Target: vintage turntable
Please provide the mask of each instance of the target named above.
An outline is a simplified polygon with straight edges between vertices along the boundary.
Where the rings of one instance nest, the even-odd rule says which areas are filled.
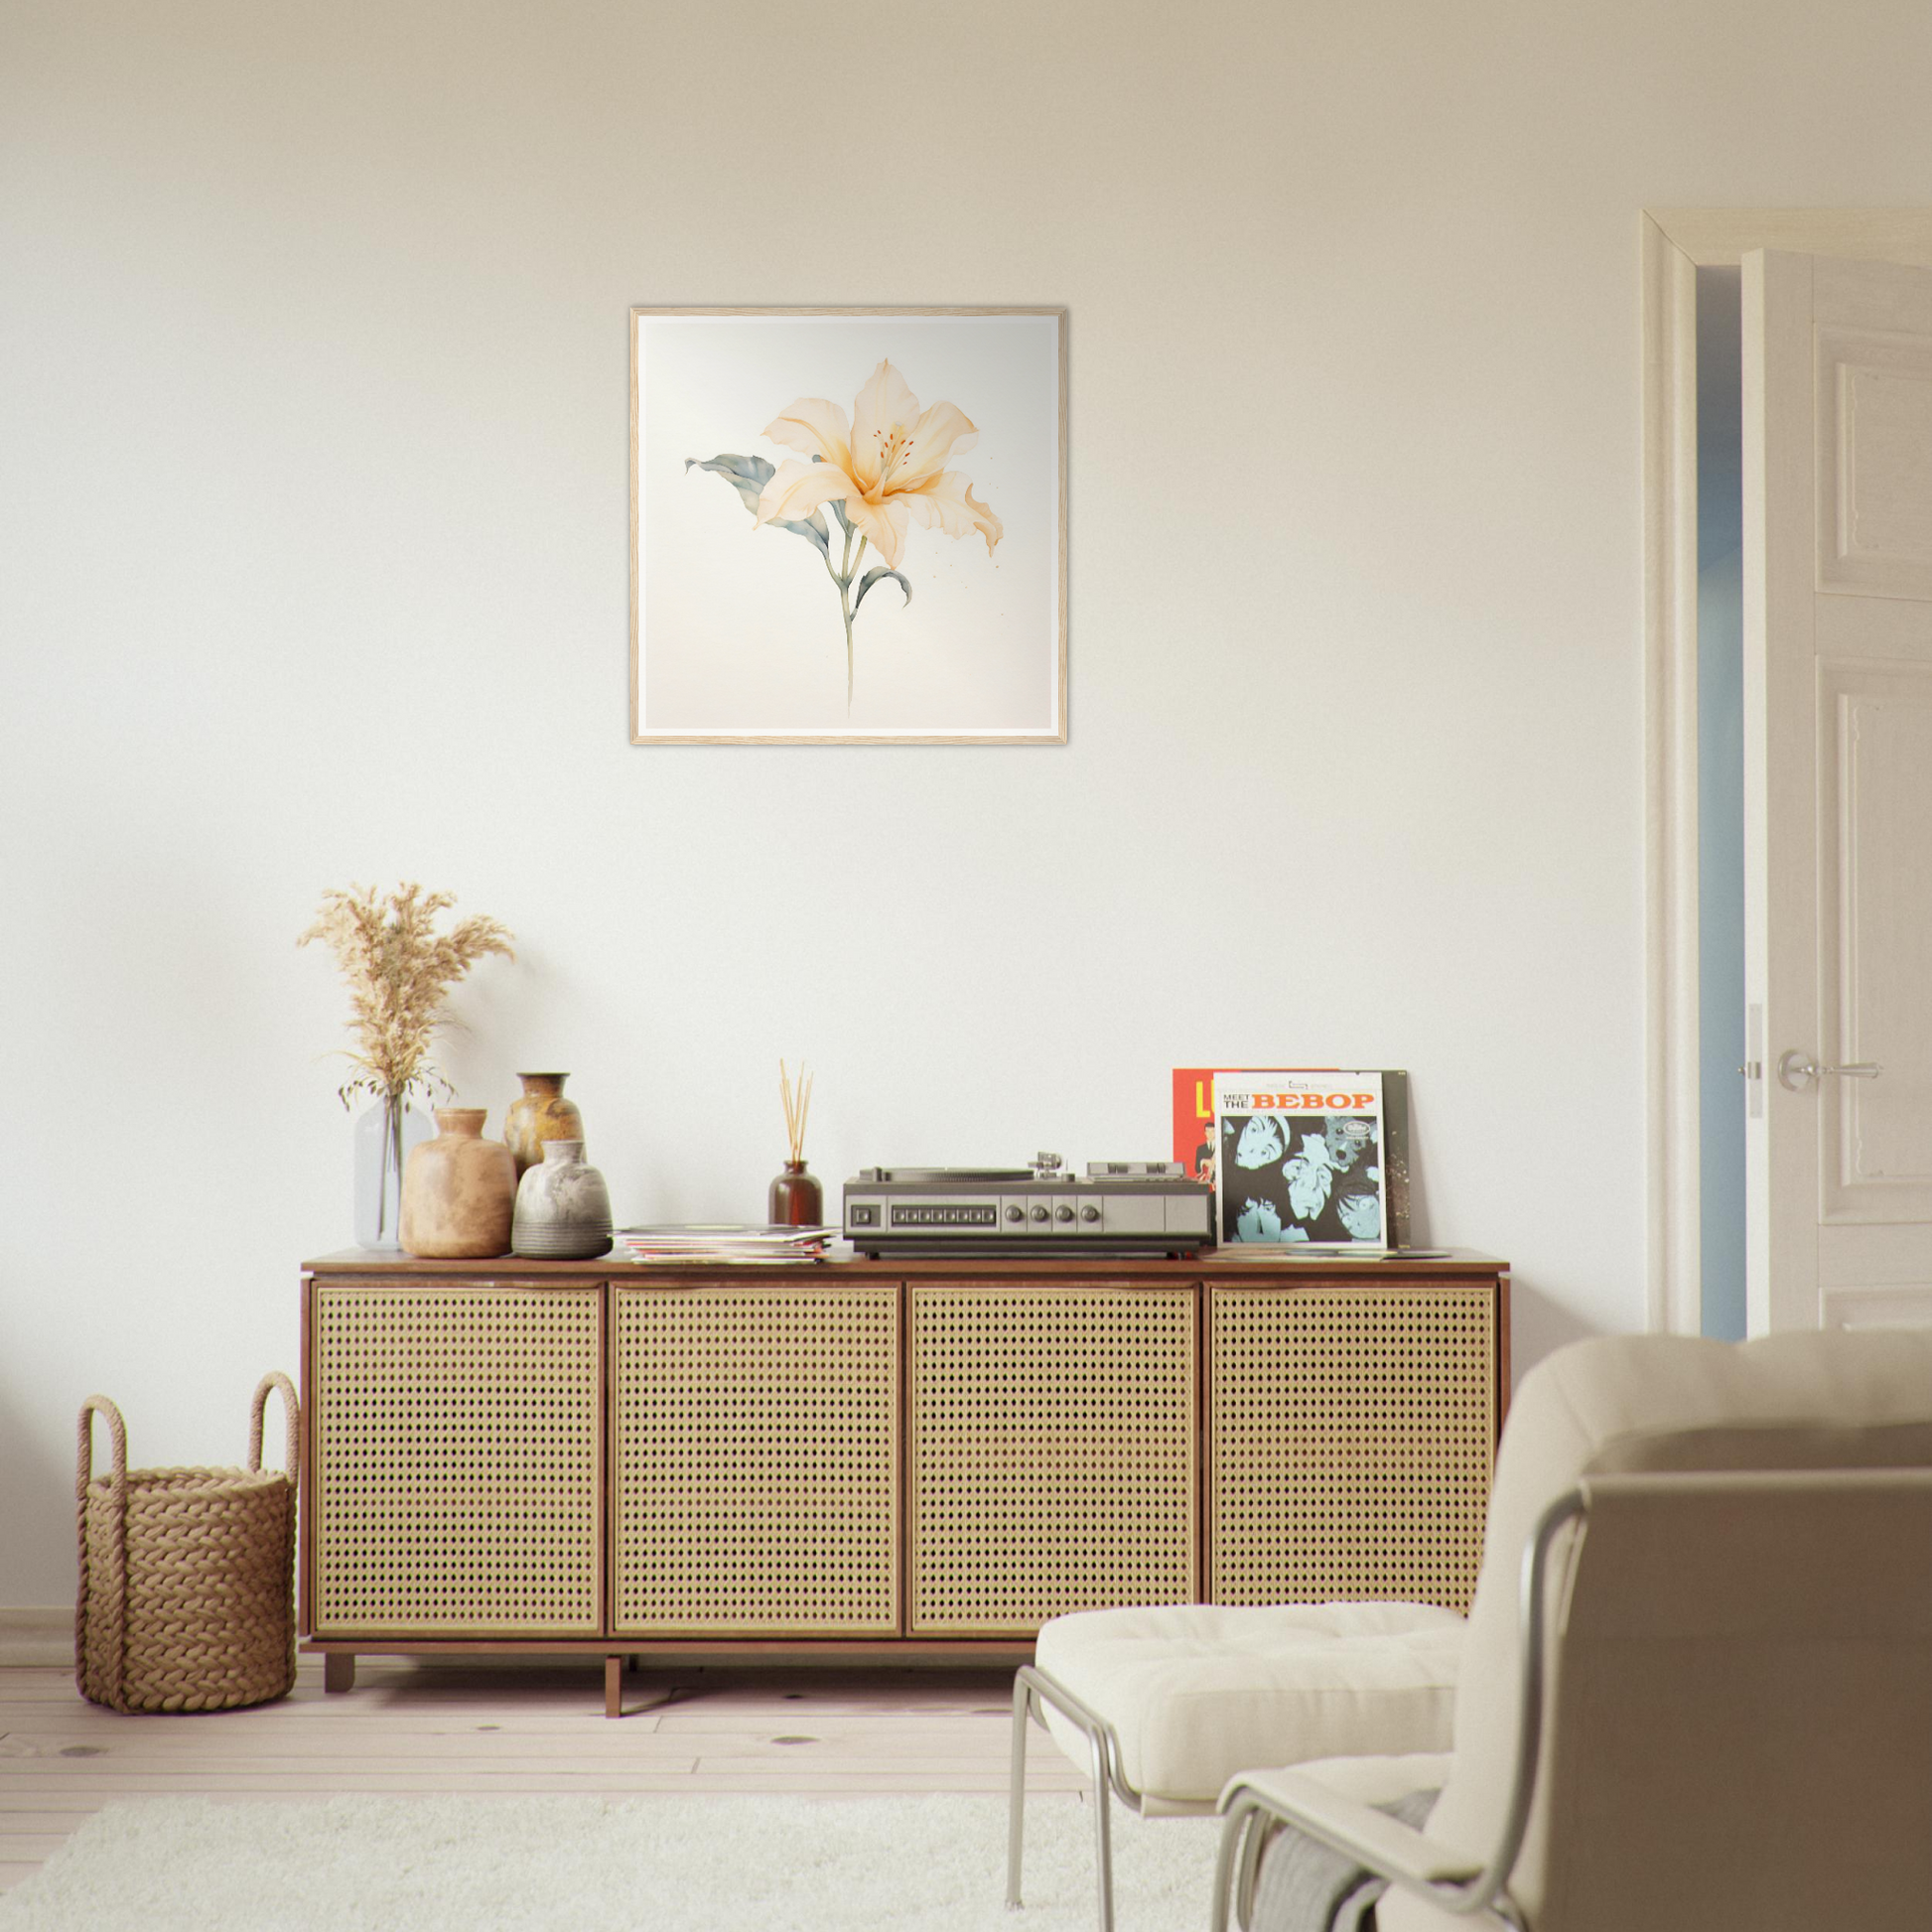
[[[1187,1178],[1178,1163],[1091,1162],[1084,1176],[1065,1174],[1058,1155],[1040,1154],[1030,1169],[866,1169],[845,1184],[843,1233],[860,1251],[872,1256],[953,1255],[1192,1254],[1213,1238],[1212,1189]]]

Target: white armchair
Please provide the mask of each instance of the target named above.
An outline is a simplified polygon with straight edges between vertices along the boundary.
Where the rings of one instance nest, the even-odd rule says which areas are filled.
[[[1230,1785],[1213,1924],[1224,1927],[1231,1899],[1253,1932],[1315,1932],[1293,1918],[1293,1866],[1310,1839],[1334,1848],[1391,1884],[1376,1909],[1378,1932],[1446,1932],[1470,1925],[1561,1932],[1799,1932],[1841,1925],[1870,1932],[1932,1924],[1932,1333],[1784,1335],[1735,1347],[1681,1338],[1622,1338],[1576,1344],[1526,1376],[1505,1432],[1456,1699],[1453,1753],[1446,1758],[1344,1757],[1237,1777]],[[1442,1790],[1420,1831],[1375,1808],[1433,1784]]]

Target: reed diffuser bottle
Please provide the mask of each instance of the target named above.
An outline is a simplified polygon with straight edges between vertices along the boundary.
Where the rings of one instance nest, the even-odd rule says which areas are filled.
[[[782,1058],[780,1062],[780,1087],[790,1153],[781,1173],[770,1183],[767,1198],[768,1222],[775,1226],[819,1226],[823,1224],[823,1194],[820,1180],[807,1171],[803,1149],[812,1082],[801,1060],[800,1076],[795,1086]]]

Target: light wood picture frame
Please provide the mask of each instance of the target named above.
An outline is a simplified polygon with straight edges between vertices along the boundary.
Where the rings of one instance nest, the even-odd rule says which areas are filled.
[[[630,736],[633,744],[1065,744],[1067,736],[1067,311],[1053,307],[707,308],[637,306],[630,311]]]

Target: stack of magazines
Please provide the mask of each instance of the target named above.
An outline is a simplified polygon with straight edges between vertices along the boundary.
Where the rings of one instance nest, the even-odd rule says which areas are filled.
[[[841,1231],[833,1227],[762,1226],[748,1224],[667,1224],[621,1229],[616,1236],[616,1254],[642,1263],[682,1263],[780,1264],[821,1260],[828,1245]]]

